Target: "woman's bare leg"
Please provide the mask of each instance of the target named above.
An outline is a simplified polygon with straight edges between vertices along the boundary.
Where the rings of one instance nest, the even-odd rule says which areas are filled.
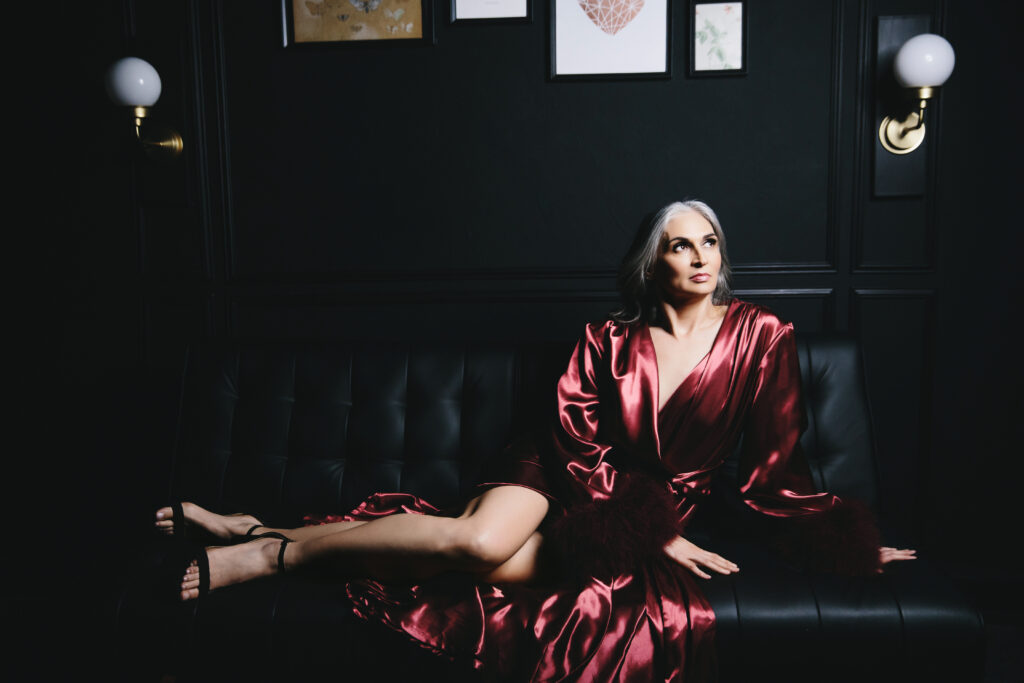
[[[547,513],[549,501],[542,495],[525,487],[503,486],[489,490],[469,503],[461,516],[456,518],[416,514],[397,514],[377,519],[340,531],[295,540],[286,547],[284,562],[287,570],[312,565],[335,567],[345,576],[369,576],[386,580],[418,580],[446,571],[467,571],[487,576],[502,569],[496,576],[526,576],[536,563],[536,551],[541,541],[534,533]],[[236,546],[210,549],[209,554],[211,589],[277,573],[276,560],[281,541],[269,539]],[[198,568],[190,567],[182,582],[182,599],[198,597]],[[324,525],[307,529],[320,529],[333,525]]]
[[[207,510],[193,503],[182,502],[183,512],[188,522],[205,530],[216,538],[227,541],[242,537],[254,526],[260,524],[260,520],[251,515],[239,514],[221,515]],[[295,540],[306,539],[351,529],[366,523],[365,521],[351,521],[301,527],[294,529],[264,527],[261,525],[252,532],[258,534],[275,531]],[[156,528],[166,534],[173,535],[176,521],[172,517],[172,507],[163,507],[156,512]]]
[[[269,531],[279,533],[294,541],[307,540],[350,530],[368,523],[368,521],[344,521],[299,527],[294,529],[282,528],[261,527],[254,531],[255,536]]]

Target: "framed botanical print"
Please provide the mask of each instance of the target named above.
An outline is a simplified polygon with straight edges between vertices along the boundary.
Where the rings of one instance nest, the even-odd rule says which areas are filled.
[[[716,76],[745,75],[747,71],[747,22],[746,1],[708,3],[691,0],[690,7],[691,31],[690,40],[691,46],[688,72],[690,76]]]

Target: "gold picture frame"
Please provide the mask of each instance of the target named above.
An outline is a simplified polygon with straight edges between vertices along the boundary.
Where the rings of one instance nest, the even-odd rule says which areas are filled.
[[[285,47],[312,45],[337,45],[434,44],[433,0],[281,0],[283,36],[282,41]]]

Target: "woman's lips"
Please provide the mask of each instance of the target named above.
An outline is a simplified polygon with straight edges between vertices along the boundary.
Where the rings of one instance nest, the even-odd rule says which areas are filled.
[[[706,273],[699,273],[689,278],[693,281],[700,283],[705,282],[710,279],[710,275]]]

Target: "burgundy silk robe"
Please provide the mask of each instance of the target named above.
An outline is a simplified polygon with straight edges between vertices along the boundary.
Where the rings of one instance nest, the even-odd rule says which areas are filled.
[[[794,329],[762,306],[732,299],[710,352],[697,364],[658,413],[658,362],[647,324],[594,323],[587,326],[557,387],[558,417],[548,437],[508,448],[503,475],[484,485],[515,484],[530,487],[551,498],[556,515],[593,501],[613,498],[627,471],[641,470],[670,490],[681,535],[700,501],[707,496],[715,472],[744,433],[738,480],[743,500],[753,510],[774,517],[813,516],[837,506],[839,498],[816,491],[798,443],[804,423]],[[496,680],[703,681],[714,678],[713,613],[692,573],[664,555],[656,555],[629,572],[607,579],[592,578],[586,585],[492,586],[450,576],[407,587],[366,580],[350,582],[348,590],[357,614],[410,636],[423,646],[454,659],[468,661]],[[308,518],[309,523],[378,517],[397,512],[438,513],[429,503],[407,494],[375,494],[346,517]]]

